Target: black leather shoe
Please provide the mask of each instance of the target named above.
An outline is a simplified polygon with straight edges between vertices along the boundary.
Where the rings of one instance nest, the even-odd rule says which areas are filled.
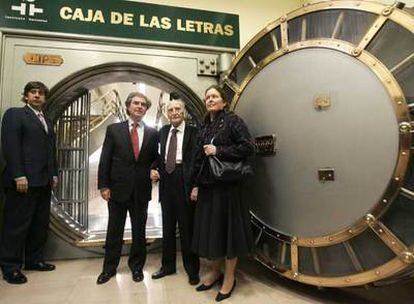
[[[222,273],[214,282],[209,285],[202,284],[197,287],[196,286],[196,291],[203,291],[211,289],[214,285],[219,284],[221,284],[223,282],[224,276]]]
[[[162,278],[169,275],[172,275],[176,273],[175,271],[165,271],[165,270],[161,268],[159,271],[153,273],[151,277],[155,280],[158,279]]]
[[[25,266],[25,270],[46,271],[52,271],[56,269],[55,265],[49,263],[43,262],[39,262],[37,263],[29,264]]]
[[[133,281],[138,282],[139,282],[143,281],[144,277],[143,272],[141,271],[133,271],[132,276]]]
[[[112,277],[116,275],[116,272],[108,273],[110,272],[102,272],[98,277],[97,282],[96,282],[98,285],[103,284],[109,281]]]
[[[13,284],[23,284],[27,282],[27,279],[25,275],[19,270],[15,270],[15,271],[7,273],[3,273],[3,277],[8,283]]]
[[[200,279],[199,275],[195,275],[197,276],[190,276],[189,279],[189,284],[191,285],[195,285],[199,284],[200,280]]]
[[[231,289],[230,292],[229,292],[225,294],[220,293],[222,292],[218,292],[218,294],[216,296],[215,301],[218,302],[219,302],[228,298],[230,298],[233,291],[236,285],[236,280],[235,280]]]

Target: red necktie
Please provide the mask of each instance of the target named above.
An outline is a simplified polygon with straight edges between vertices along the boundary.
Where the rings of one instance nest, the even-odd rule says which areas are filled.
[[[138,124],[137,123],[133,123],[132,125],[132,129],[130,133],[131,139],[132,144],[134,153],[135,159],[138,159],[139,153],[139,138],[137,128]]]

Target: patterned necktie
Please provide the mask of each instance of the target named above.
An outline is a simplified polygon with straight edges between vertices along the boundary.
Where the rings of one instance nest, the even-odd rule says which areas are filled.
[[[37,115],[42,124],[44,129],[46,132],[47,133],[48,133],[48,129],[47,126],[43,113],[39,112]]]
[[[177,143],[177,134],[178,130],[174,127],[171,131],[171,135],[166,159],[166,164],[165,168],[166,172],[170,174],[174,171],[176,163]]]
[[[132,145],[133,146],[133,150],[135,158],[136,159],[138,159],[139,153],[139,140],[137,128],[138,124],[137,123],[133,123],[132,125],[132,129],[130,133]]]

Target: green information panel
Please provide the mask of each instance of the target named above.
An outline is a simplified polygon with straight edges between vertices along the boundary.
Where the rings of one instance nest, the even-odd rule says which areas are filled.
[[[66,33],[103,36],[187,44],[223,47],[239,49],[239,22],[238,15],[152,4],[126,1],[81,0],[0,0],[0,27],[14,28]]]

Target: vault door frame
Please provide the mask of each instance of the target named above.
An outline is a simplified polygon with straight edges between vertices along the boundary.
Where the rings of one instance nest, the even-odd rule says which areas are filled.
[[[182,81],[173,75],[169,73],[151,66],[132,62],[113,62],[90,67],[79,71],[65,78],[58,83],[51,89],[49,98],[44,110],[56,125],[59,121],[60,117],[64,116],[65,111],[70,109],[71,104],[95,88],[107,84],[117,82],[143,82],[167,92],[178,92],[182,98],[195,124],[200,124],[205,111],[202,101],[191,88]],[[51,229],[62,239],[79,247],[92,247],[104,245],[104,241],[100,234],[89,231],[87,227],[72,217],[70,213],[65,210],[59,204],[59,198],[67,196],[54,196],[52,200],[51,217]],[[62,188],[77,183],[71,179],[66,180],[67,176],[63,176]],[[90,97],[88,97],[88,121],[88,134],[90,126]],[[65,149],[59,151],[75,151],[76,147],[69,145],[66,147],[58,147]],[[87,196],[88,183],[84,182],[85,191],[82,193]],[[79,197],[71,195],[72,201],[68,203],[74,203]],[[61,170],[62,174],[69,175],[71,170]],[[89,135],[82,138],[89,143]],[[72,169],[83,169],[80,167],[72,166]],[[88,160],[84,160],[84,164],[90,165]],[[88,168],[82,172],[88,175]],[[130,240],[124,239],[124,243],[130,243]],[[75,137],[72,130],[68,134]],[[57,135],[60,130],[56,127]],[[64,169],[71,168],[63,166]],[[216,78],[213,83],[217,83]],[[83,200],[87,202],[87,197]]]

